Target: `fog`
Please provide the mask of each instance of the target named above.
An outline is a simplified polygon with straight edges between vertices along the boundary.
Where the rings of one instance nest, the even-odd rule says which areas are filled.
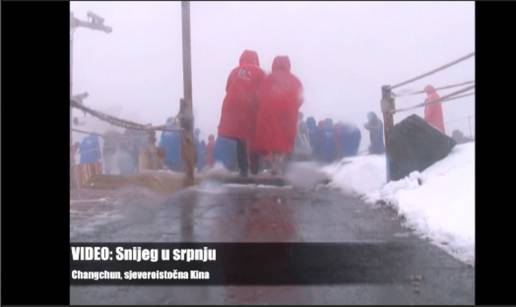
[[[368,111],[380,112],[380,87],[385,84],[395,84],[454,60],[475,50],[474,2],[191,2],[191,19],[193,100],[196,123],[204,139],[210,134],[216,134],[228,74],[238,63],[239,56],[244,49],[256,49],[260,58],[260,67],[269,72],[275,55],[289,55],[292,65],[292,72],[303,82],[305,101],[301,109],[305,116],[313,116],[318,120],[329,117],[336,121],[353,122],[362,130],[362,148],[369,143],[369,136],[362,127]],[[111,34],[83,28],[74,31],[74,54],[73,93],[86,92],[90,94],[84,103],[90,107],[142,123],[163,124],[167,117],[177,114],[183,91],[182,71],[181,16],[180,2],[71,2],[71,12],[84,21],[88,10],[105,18],[105,24],[114,28]],[[475,79],[475,59],[471,58],[451,68],[399,89],[421,90],[427,84],[441,86]],[[447,133],[456,128],[469,135],[467,116],[474,122],[475,107],[474,96],[443,104]],[[81,126],[101,133],[109,124],[99,125],[80,112],[74,111],[75,115],[87,124]],[[424,94],[396,100],[397,106],[402,107],[423,102]],[[394,116],[396,122],[413,113],[423,115],[423,108]]]

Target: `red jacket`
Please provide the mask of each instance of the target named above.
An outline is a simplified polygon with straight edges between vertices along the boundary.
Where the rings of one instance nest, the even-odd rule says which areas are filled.
[[[257,119],[255,136],[251,144],[252,149],[256,151],[268,153],[274,152],[279,153],[291,153],[294,147],[297,130],[298,112],[303,101],[302,94],[302,84],[290,71],[290,62],[288,56],[279,56],[274,59],[272,67],[272,73],[264,79],[258,91],[259,105],[259,109]]]
[[[256,92],[265,75],[264,71],[259,66],[258,54],[255,51],[245,50],[240,57],[240,65],[232,70],[228,78],[226,88],[226,95],[223,102],[222,111],[218,131],[219,135],[230,138],[244,139],[248,139],[254,134],[254,130],[256,118],[257,103]]]
[[[444,122],[443,118],[442,103],[431,103],[433,101],[440,99],[440,98],[435,89],[430,85],[424,87],[427,94],[427,98],[426,102],[431,102],[425,106],[424,113],[425,120],[430,124],[443,133],[445,133]]]

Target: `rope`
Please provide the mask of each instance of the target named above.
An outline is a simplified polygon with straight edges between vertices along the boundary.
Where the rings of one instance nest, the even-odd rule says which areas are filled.
[[[475,52],[473,52],[469,54],[460,58],[449,63],[439,67],[433,70],[423,74],[410,79],[392,86],[391,85],[391,89],[395,89],[396,88],[413,82],[421,79],[428,76],[445,69],[456,64],[461,62],[475,55]]]
[[[156,126],[148,126],[123,119],[112,116],[96,110],[92,109],[81,104],[75,100],[70,100],[71,106],[81,110],[84,112],[89,114],[101,120],[109,123],[112,125],[120,127],[127,129],[133,130],[156,131],[156,130],[161,131],[168,131],[173,132],[182,131],[182,129],[172,129],[168,128],[164,125]]]
[[[462,122],[466,120],[473,119],[474,121],[475,117],[472,115],[470,115],[465,117],[459,118],[458,118],[451,120],[445,122],[445,124],[460,122]]]
[[[444,96],[439,99],[429,102],[426,101],[422,103],[415,105],[411,107],[403,108],[391,111],[393,113],[401,112],[419,108],[430,104],[437,103],[441,103],[459,98],[460,98],[471,95],[473,93],[468,93],[467,95],[463,95],[460,97],[453,97],[458,95],[459,94],[463,93],[475,88],[475,87],[476,86],[472,85],[459,90]]]
[[[446,99],[442,102],[445,102],[453,100],[462,98],[475,95],[475,92],[470,92],[472,93],[463,94],[465,95],[460,95]]]
[[[442,90],[456,87],[464,85],[473,84],[475,83],[474,79],[473,81],[469,81],[461,83],[454,84],[446,86],[436,87],[435,90]],[[398,97],[411,96],[425,93],[425,90],[421,90],[419,91],[411,92],[400,94],[392,93],[394,97]]]
[[[103,137],[103,135],[99,133],[94,132],[90,132],[74,128],[71,128],[71,130],[76,132],[90,135],[91,134],[96,135],[100,137]]]

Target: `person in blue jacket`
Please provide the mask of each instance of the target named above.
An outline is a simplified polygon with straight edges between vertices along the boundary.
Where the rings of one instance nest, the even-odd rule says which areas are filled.
[[[80,160],[80,164],[93,163],[100,161],[101,157],[101,153],[100,146],[99,136],[95,134],[90,134],[82,140],[79,147]]]
[[[80,173],[79,177],[80,185],[84,187],[88,184],[89,180],[94,176],[102,173],[101,156],[101,151],[99,137],[97,134],[90,134],[81,141],[79,146],[80,162]]]
[[[181,135],[179,131],[163,131],[161,135],[160,140],[159,147],[164,148],[165,154],[164,161],[166,166],[170,169],[177,172],[183,171],[183,165],[181,153]],[[167,119],[166,128],[171,129],[177,129],[178,127],[177,123],[171,118]]]
[[[340,124],[339,139],[340,137],[338,144],[340,144],[339,152],[342,157],[346,157],[353,156],[357,155],[361,139],[361,133],[359,129],[354,125],[348,123]]]
[[[227,169],[232,171],[236,169],[237,160],[236,153],[236,142],[228,138],[223,137],[219,135],[215,143],[213,155],[216,162],[221,162]]]
[[[329,118],[321,122],[321,127],[320,131],[319,136],[320,137],[318,146],[320,149],[320,153],[319,158],[322,162],[329,163],[333,162],[337,157],[337,147],[334,127],[333,126],[333,121]]]

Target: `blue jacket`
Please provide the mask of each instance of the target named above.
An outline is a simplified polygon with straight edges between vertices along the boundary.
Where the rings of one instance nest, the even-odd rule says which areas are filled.
[[[319,159],[323,162],[330,163],[336,160],[337,156],[337,150],[335,132],[333,128],[333,122],[330,120],[325,120],[319,133],[319,142],[318,146],[320,149],[319,155]]]
[[[214,160],[222,163],[226,168],[230,170],[234,170],[236,166],[237,157],[236,156],[236,142],[230,139],[218,135],[214,148]]]
[[[165,151],[165,156],[164,161],[167,167],[174,171],[183,171],[183,163],[181,153],[181,137],[180,132],[163,131],[160,138],[159,147],[162,147]],[[176,128],[174,125],[170,124],[166,128]]]
[[[79,147],[80,161],[81,164],[86,163],[90,163],[100,161],[101,157],[101,151],[100,147],[99,136],[94,134],[90,134],[82,140]]]
[[[361,139],[361,132],[356,126],[348,124],[344,124],[344,125],[340,127],[339,136],[339,140],[338,144],[339,144],[338,152],[340,157],[354,156],[357,154]]]
[[[370,140],[371,144],[368,151],[372,154],[383,154],[385,151],[384,141],[384,137],[383,124],[381,120],[377,118],[370,120],[366,125],[366,129],[369,130],[370,136]]]

